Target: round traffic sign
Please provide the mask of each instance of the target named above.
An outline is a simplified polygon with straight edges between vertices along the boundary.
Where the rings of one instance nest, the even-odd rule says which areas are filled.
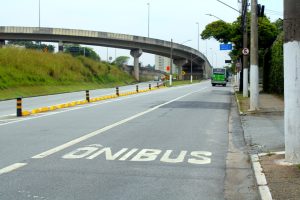
[[[248,48],[244,48],[242,51],[243,56],[244,55],[248,55],[249,53],[249,49]]]

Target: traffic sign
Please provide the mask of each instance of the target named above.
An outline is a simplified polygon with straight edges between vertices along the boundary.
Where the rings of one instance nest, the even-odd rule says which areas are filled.
[[[185,75],[187,73],[184,71],[182,71],[182,75]]]
[[[166,66],[166,71],[170,71],[170,66]]]
[[[220,44],[220,50],[232,50],[232,44]]]
[[[243,55],[248,55],[249,53],[249,49],[248,48],[244,48],[242,51]]]

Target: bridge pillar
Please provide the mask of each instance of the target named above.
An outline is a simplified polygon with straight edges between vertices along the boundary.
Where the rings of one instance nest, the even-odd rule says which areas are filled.
[[[61,41],[59,41],[58,46],[58,50],[59,52],[63,52],[64,51],[63,42]]]
[[[188,60],[186,59],[175,59],[177,60],[173,59],[175,60],[173,61],[176,66],[178,66],[178,76],[179,80],[182,80],[182,66],[188,62]]]
[[[134,57],[134,76],[137,81],[139,81],[139,58],[142,54],[142,50],[140,49],[132,49],[130,52],[131,56]]]
[[[203,70],[203,78],[206,79],[210,78],[211,74],[211,69],[208,62],[204,62],[202,66]]]
[[[5,44],[5,40],[0,40],[0,48],[2,48]]]

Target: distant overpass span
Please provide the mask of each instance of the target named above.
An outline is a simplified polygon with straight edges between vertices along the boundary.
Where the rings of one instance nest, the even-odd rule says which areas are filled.
[[[59,51],[63,51],[63,44],[66,43],[83,44],[126,49],[130,50],[130,54],[134,57],[134,70],[135,78],[139,81],[139,58],[143,52],[170,57],[171,47],[173,50],[173,56],[174,62],[178,67],[179,77],[181,77],[182,66],[187,64],[193,61],[193,66],[200,66],[204,77],[208,77],[211,71],[211,66],[207,58],[200,52],[194,49],[184,45],[176,43],[172,43],[168,41],[138,36],[116,33],[92,31],[86,30],[67,29],[55,28],[33,27],[0,26],[0,44],[5,44],[5,40],[28,40],[35,41],[58,42],[59,46]]]

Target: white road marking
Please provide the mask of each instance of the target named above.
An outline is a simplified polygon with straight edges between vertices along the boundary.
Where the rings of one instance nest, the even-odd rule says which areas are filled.
[[[205,87],[201,89],[193,92],[191,92],[176,98],[167,102],[154,107],[142,112],[122,120],[113,124],[107,126],[85,135],[70,141],[66,143],[56,147],[44,152],[34,156],[32,158],[38,159],[39,158],[44,158],[55,153],[74,145],[90,138],[105,132],[106,131],[123,124],[137,118],[142,116],[155,110],[161,107],[166,105],[183,98],[187,96],[204,90],[208,88],[209,87]]]
[[[0,175],[11,172],[12,171],[22,167],[28,164],[26,163],[16,163],[14,164],[13,164],[4,168],[0,169]]]
[[[58,114],[71,111],[76,110],[87,108],[103,104],[120,101],[138,97],[153,94],[151,93],[138,93],[140,94],[125,97],[117,98],[119,99],[101,101],[102,102],[93,102],[93,103],[80,106],[72,108],[66,108],[59,111],[52,111],[48,113],[40,113],[34,116],[30,116],[25,118],[20,118],[22,119],[17,118],[16,117],[14,121],[12,121],[0,124],[0,126],[3,126],[11,124],[25,121],[40,118],[50,116],[57,114]],[[175,89],[177,89],[187,87],[191,85],[186,85],[188,86],[180,86],[173,88],[168,89],[168,91]],[[155,92],[164,92],[164,90],[155,90],[157,91],[152,91]],[[14,116],[16,115],[14,114],[13,114]],[[195,83],[194,86],[196,85]]]
[[[137,148],[130,149],[128,148],[123,148],[119,150],[114,150],[110,147],[104,147],[101,145],[90,145],[78,148],[62,156],[63,159],[86,159],[90,160],[101,156],[105,158],[105,160],[110,161],[124,161],[126,160],[132,162],[139,162],[160,161],[166,163],[171,163],[173,164],[186,162],[191,164],[195,164],[202,165],[211,163],[212,152],[204,151],[191,151],[188,155],[188,151],[184,150],[180,151],[167,150],[165,151],[158,149],[141,149],[139,152]],[[136,151],[137,153],[133,155]],[[130,159],[128,158],[134,156]]]
[[[106,100],[102,102],[93,102],[93,103],[80,106],[72,108],[65,108],[59,111],[52,111],[48,113],[39,113],[34,116],[30,116],[25,118],[18,119],[18,118],[13,119],[14,121],[9,122],[1,124],[0,125],[1,126],[2,126],[6,125],[20,122],[35,119],[50,116],[57,114],[58,114],[71,111],[76,110],[87,108],[99,105],[109,103],[120,101],[133,98],[138,96],[129,96],[127,97],[123,97],[119,99],[110,100]],[[149,93],[142,93],[144,94],[140,94],[139,96],[149,95]]]

